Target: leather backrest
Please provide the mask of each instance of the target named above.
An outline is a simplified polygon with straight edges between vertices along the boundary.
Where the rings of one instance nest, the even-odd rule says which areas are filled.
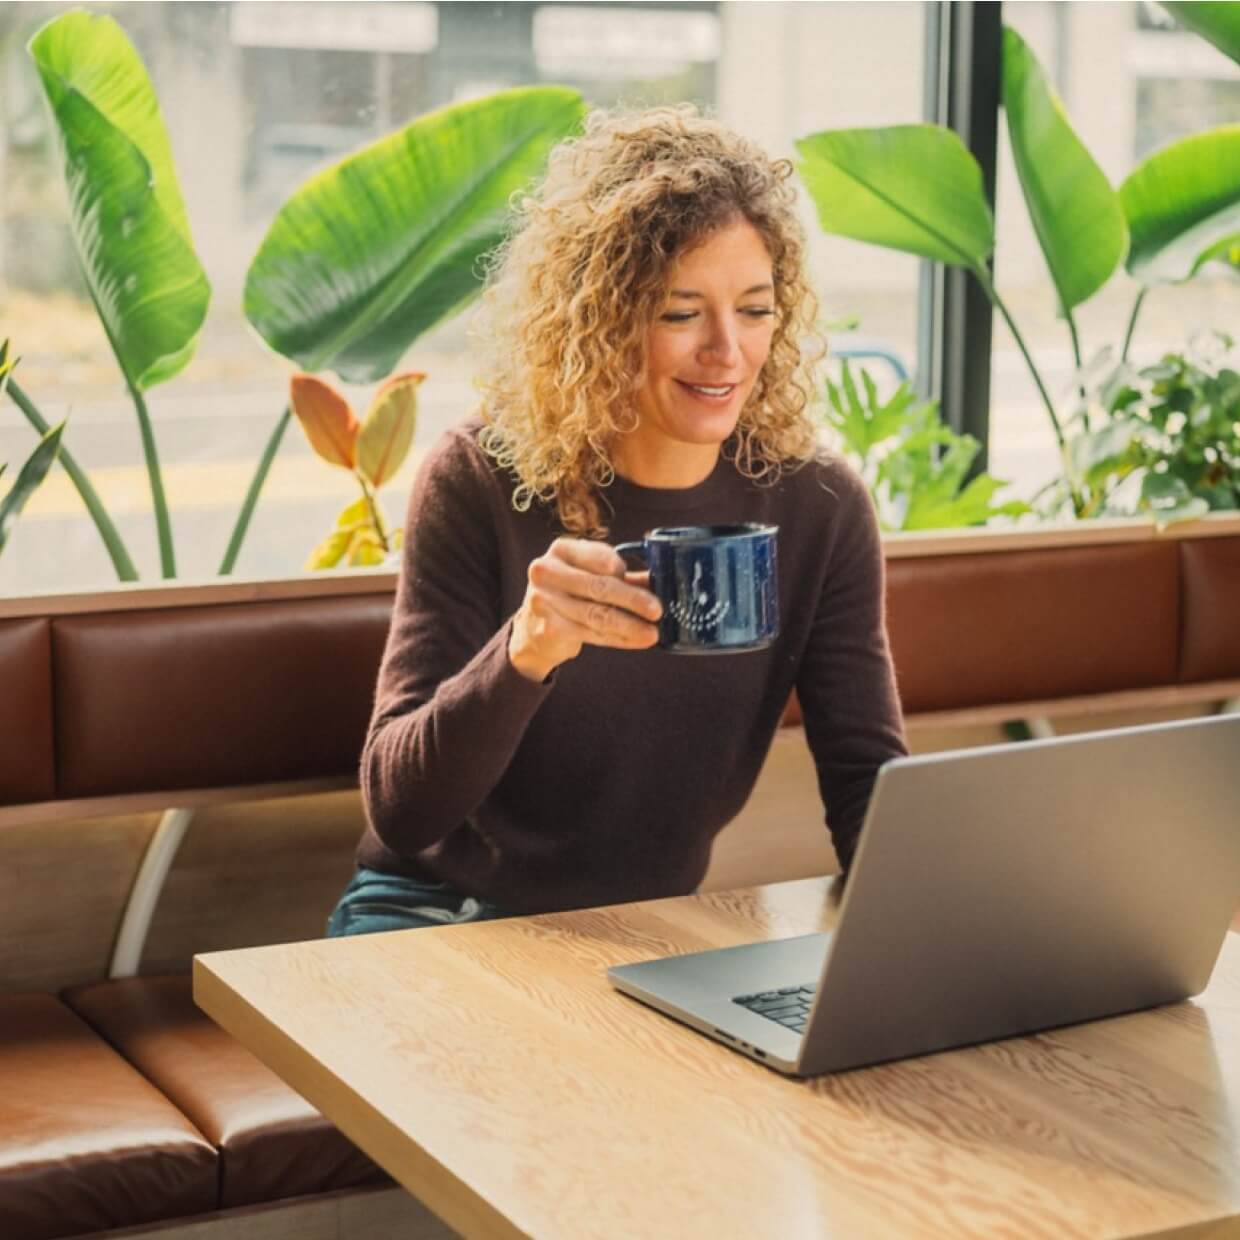
[[[390,614],[391,595],[377,593],[0,620],[0,736],[0,805],[355,775]],[[1240,676],[1240,537],[890,558],[887,564],[889,629],[904,708],[912,714]],[[784,721],[796,721],[795,702]]]
[[[0,804],[20,804],[53,799],[55,792],[50,622],[44,617],[0,621]]]
[[[1061,549],[1023,550],[889,560],[888,567],[888,625],[903,707],[909,713],[1098,693],[1175,682],[1179,620],[1177,546],[1169,541]]]
[[[391,609],[390,596],[379,594],[68,616],[55,619],[52,626],[58,753],[58,795],[63,798],[253,784],[356,774]]]
[[[1180,543],[1183,615],[1180,680],[1190,682],[1240,677],[1240,538],[1206,538]]]

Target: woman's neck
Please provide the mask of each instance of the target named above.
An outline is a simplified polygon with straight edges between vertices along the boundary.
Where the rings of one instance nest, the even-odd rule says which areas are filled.
[[[613,467],[619,476],[639,486],[662,489],[686,489],[697,485],[706,480],[714,470],[720,455],[720,444],[679,444],[676,451],[670,451],[662,444],[657,452],[642,451],[642,445],[632,439],[621,439],[613,445],[612,456]]]

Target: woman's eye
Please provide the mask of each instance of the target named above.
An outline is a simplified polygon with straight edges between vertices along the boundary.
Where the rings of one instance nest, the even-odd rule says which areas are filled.
[[[681,324],[689,322],[699,317],[699,311],[677,311],[663,313],[660,317],[661,322],[672,324]],[[739,313],[750,319],[760,319],[770,317],[776,313],[773,307],[752,306],[739,308]]]

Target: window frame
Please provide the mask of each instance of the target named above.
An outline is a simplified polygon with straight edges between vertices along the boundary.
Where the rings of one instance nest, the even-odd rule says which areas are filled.
[[[981,166],[985,196],[994,214],[997,159],[998,113],[1001,101],[1002,7],[1000,0],[926,0],[925,11],[923,117],[927,122],[945,125],[956,132]],[[989,451],[989,419],[993,309],[978,282],[961,269],[923,259],[920,267],[917,366],[919,392],[925,398],[939,401],[944,422],[955,432],[973,435],[981,446],[970,475],[986,470]]]

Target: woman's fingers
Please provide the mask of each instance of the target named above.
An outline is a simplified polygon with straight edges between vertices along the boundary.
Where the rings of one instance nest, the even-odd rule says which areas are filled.
[[[640,649],[653,645],[658,639],[658,628],[654,623],[639,618],[628,610],[599,601],[591,601],[568,594],[556,593],[544,595],[546,602],[565,620],[572,624],[579,639],[594,644]]]
[[[529,576],[531,583],[551,595],[559,594],[620,612],[626,612],[648,622],[657,620],[663,612],[658,600],[644,585],[629,581],[624,561],[606,544],[578,540],[560,539],[554,543],[548,553],[532,563]],[[574,608],[572,614],[579,619],[581,609]]]
[[[654,623],[661,614],[661,606],[653,594],[635,581],[630,581],[623,559],[604,543],[559,538],[528,570],[532,601],[548,627],[560,629],[559,636],[599,645],[641,649],[657,642],[657,629]],[[564,622],[563,626],[549,624],[553,613]]]
[[[606,543],[561,538],[529,565],[526,596],[514,617],[508,655],[514,667],[532,680],[541,681],[558,665],[577,656],[584,643],[623,649],[645,649],[657,644],[657,620],[662,613],[661,604],[648,588],[648,573],[629,571],[622,558]]]

